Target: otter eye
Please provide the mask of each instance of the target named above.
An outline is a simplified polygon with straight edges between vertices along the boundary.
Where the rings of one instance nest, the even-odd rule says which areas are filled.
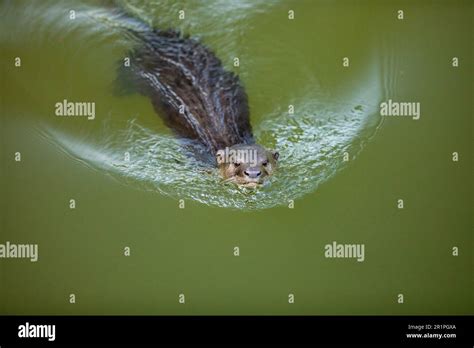
[[[236,162],[234,162],[234,166],[238,167],[239,165],[240,167],[240,163]]]
[[[268,161],[264,161],[262,164],[263,166],[267,166],[268,165]]]

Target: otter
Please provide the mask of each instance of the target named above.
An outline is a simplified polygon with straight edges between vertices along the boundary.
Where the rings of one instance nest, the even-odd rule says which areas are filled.
[[[188,139],[198,143],[210,157],[225,181],[248,187],[255,188],[262,184],[276,169],[279,152],[268,150],[256,143],[251,128],[247,95],[237,75],[224,69],[221,62],[212,51],[197,40],[183,35],[177,30],[161,30],[149,27],[141,21],[137,29],[132,31],[134,37],[138,39],[140,45],[129,52],[130,66],[120,64],[119,75],[123,83],[149,98],[155,110],[165,123],[179,138]]]

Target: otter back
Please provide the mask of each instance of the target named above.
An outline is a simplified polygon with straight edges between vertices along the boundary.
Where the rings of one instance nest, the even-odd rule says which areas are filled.
[[[176,31],[163,31],[148,29],[133,34],[139,41],[138,47],[130,53],[130,67],[121,66],[119,74],[128,82],[132,84],[140,93],[149,97],[155,109],[165,122],[178,136],[197,140],[207,147],[213,154],[219,149],[238,144],[249,144],[254,143],[249,118],[247,96],[236,75],[224,70],[220,61],[210,50],[194,39],[183,37]]]

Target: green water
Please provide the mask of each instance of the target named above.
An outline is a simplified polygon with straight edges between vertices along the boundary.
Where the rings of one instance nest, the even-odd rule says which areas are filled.
[[[468,1],[212,1],[91,2],[4,1],[0,4],[1,122],[1,208],[0,243],[38,243],[39,261],[0,258],[0,314],[473,314],[472,195],[472,32],[473,4]],[[159,28],[178,28],[210,46],[228,69],[238,73],[248,93],[253,128],[258,141],[281,152],[280,170],[266,187],[252,193],[221,183],[215,173],[203,173],[182,151],[144,96],[118,96],[113,93],[117,65],[134,45],[124,28],[128,25],[114,16],[114,7],[120,7]],[[64,100],[96,102],[96,118],[55,116],[55,104]],[[421,118],[380,116],[379,103],[389,100],[421,103]],[[325,258],[324,246],[332,242],[365,244],[365,260]],[[186,304],[178,303],[178,294],[185,294]],[[76,294],[76,304],[69,303],[69,294]],[[459,57],[459,66],[453,68],[452,57]],[[459,256],[452,256],[452,247],[459,247]],[[234,57],[240,58],[240,67],[233,67]],[[397,303],[398,294],[404,294],[404,304]],[[179,10],[185,9],[185,19],[178,19]],[[294,20],[287,19],[289,9],[295,12]],[[349,67],[343,67],[343,57],[349,57]],[[76,209],[70,209],[70,198],[76,200]],[[130,247],[131,256],[124,256],[124,247]],[[293,304],[288,303],[288,294],[296,296]],[[397,18],[400,8],[405,12],[403,20]],[[460,154],[457,163],[452,160],[453,152]],[[399,199],[405,202],[402,210],[396,206]],[[294,105],[294,114],[288,114],[288,105]],[[240,256],[233,256],[235,247],[240,247]],[[15,66],[15,57],[21,58],[21,66]],[[15,153],[21,153],[21,161],[15,161]]]

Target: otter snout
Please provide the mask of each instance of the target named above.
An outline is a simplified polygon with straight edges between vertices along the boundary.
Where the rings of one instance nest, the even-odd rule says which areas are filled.
[[[257,167],[251,167],[253,168],[249,168],[244,171],[244,174],[248,177],[252,179],[258,178],[262,173],[261,170]]]
[[[216,160],[222,177],[227,181],[232,181],[239,185],[253,188],[263,184],[265,179],[269,176],[271,176],[276,168],[279,156],[278,152],[267,150],[261,146],[256,144],[239,144],[224,149],[218,150],[216,154]]]

